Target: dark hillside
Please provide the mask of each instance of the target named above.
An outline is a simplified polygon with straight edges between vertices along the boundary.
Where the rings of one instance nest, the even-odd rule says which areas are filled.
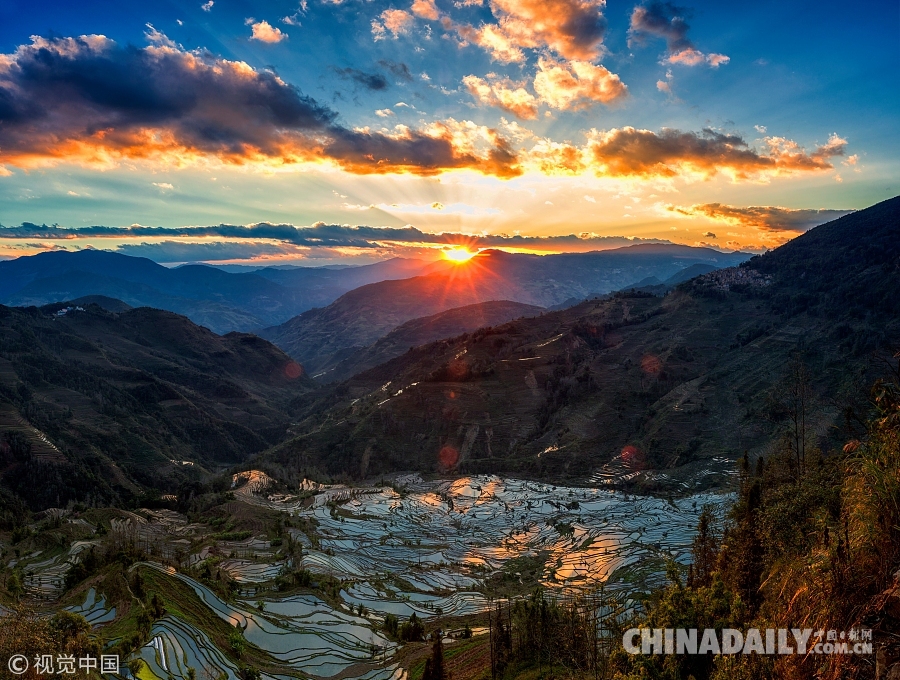
[[[114,314],[92,304],[80,310],[55,305],[45,309],[0,308],[0,436],[6,443],[3,448],[2,481],[28,499],[35,508],[65,504],[72,500],[92,502],[122,502],[145,486],[171,490],[194,468],[228,465],[278,442],[287,433],[290,403],[311,388],[300,367],[273,345],[253,335],[233,333],[221,337],[179,315],[144,307]]]

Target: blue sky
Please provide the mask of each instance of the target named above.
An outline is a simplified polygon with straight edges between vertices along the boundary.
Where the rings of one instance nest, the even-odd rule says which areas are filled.
[[[7,0],[0,7],[0,220],[8,228],[28,221],[68,227],[65,237],[36,240],[13,231],[0,233],[0,255],[13,256],[49,248],[151,246],[158,260],[166,242],[196,243],[199,260],[208,237],[120,233],[104,239],[77,233],[79,227],[143,225],[177,228],[193,225],[283,223],[304,227],[317,223],[401,227],[466,235],[519,233],[535,237],[583,234],[574,249],[604,247],[602,237],[621,236],[756,250],[772,247],[824,219],[897,195],[900,44],[896,3],[869,3],[858,11],[836,3],[601,3],[594,0],[463,0],[255,2],[107,2],[71,3]],[[375,239],[365,248],[318,248],[259,239],[249,231],[229,252],[288,261],[358,261],[425,252],[434,244]]]

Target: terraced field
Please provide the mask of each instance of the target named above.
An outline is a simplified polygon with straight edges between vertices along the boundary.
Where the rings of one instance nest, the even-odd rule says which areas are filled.
[[[129,574],[142,569],[174,606],[153,623],[148,642],[131,656],[143,659],[142,680],[184,678],[192,667],[200,678],[239,680],[242,670],[226,641],[235,632],[266,661],[263,678],[295,677],[380,680],[399,680],[407,673],[395,658],[399,645],[384,632],[385,617],[390,614],[403,621],[414,615],[430,629],[485,612],[492,600],[515,597],[539,585],[552,594],[590,593],[599,586],[624,609],[633,606],[634,594],[661,583],[664,560],[687,561],[698,514],[704,505],[713,505],[721,515],[729,495],[706,493],[672,500],[622,494],[602,484],[597,488],[568,487],[490,476],[427,480],[417,475],[397,476],[376,487],[323,486],[306,480],[294,494],[267,494],[274,480],[255,470],[236,476],[228,517],[244,516],[249,526],[277,523],[285,528],[287,545],[261,531],[222,531],[221,520],[212,526],[169,510],[117,511],[109,520],[109,541],[142,545],[152,560],[131,566]],[[68,550],[27,555],[15,566],[27,574],[25,588],[45,598],[59,597],[67,571],[95,541],[78,540]],[[91,587],[70,610],[83,614],[102,636],[105,625],[116,630],[117,609],[107,604],[104,593]],[[199,581],[205,564],[230,578],[236,588],[228,598]],[[285,578],[307,569],[313,582],[334,584],[330,590],[283,588]]]

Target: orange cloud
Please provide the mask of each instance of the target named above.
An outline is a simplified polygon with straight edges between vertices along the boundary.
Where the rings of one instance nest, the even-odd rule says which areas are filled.
[[[249,19],[252,30],[252,35],[250,39],[271,44],[281,42],[289,37],[276,27],[272,27],[267,21],[262,21],[254,23]]]
[[[486,80],[473,75],[463,77],[463,82],[467,89],[480,103],[500,108],[524,119],[535,119],[537,115],[537,101],[534,96],[524,88],[523,83],[517,83],[507,79],[491,78],[490,82]],[[494,74],[488,74],[490,78]]]
[[[621,81],[618,75],[613,74],[603,67],[582,61],[574,61],[567,63],[556,62],[548,59],[540,58],[538,62],[538,71],[535,76],[534,87],[541,99],[553,108],[563,110],[575,110],[587,108],[598,102],[607,104],[627,96],[627,88]]]
[[[414,0],[410,11],[417,16],[424,19],[435,21],[440,18],[440,14],[435,4],[434,0]]]
[[[720,54],[713,53],[705,54],[695,49],[686,49],[679,52],[672,54],[668,57],[667,62],[672,63],[693,66],[705,63],[715,68],[730,61],[730,57]]]
[[[665,129],[658,133],[648,130],[640,130],[630,126],[601,132],[591,130],[587,151],[596,173],[607,176],[672,177],[687,173],[698,173],[709,178],[722,171],[736,179],[748,179],[754,176],[788,174],[799,171],[819,171],[834,168],[828,159],[843,154],[846,141],[835,137],[828,144],[808,153],[795,142],[779,138],[767,138],[767,152],[760,152],[750,147],[742,137],[706,129],[699,133]]]
[[[839,218],[852,212],[851,210],[813,209],[795,209],[773,206],[759,206],[739,207],[716,203],[708,203],[687,207],[667,206],[667,210],[686,216],[699,216],[733,225],[755,228],[773,232],[791,231],[802,232],[819,225]]]
[[[495,60],[506,62],[518,62],[524,59],[520,48],[537,49],[548,48],[564,58],[572,60],[592,60],[601,56],[606,23],[601,11],[605,3],[601,0],[490,0],[491,13],[497,18],[497,24],[486,24],[478,29],[468,26],[456,26],[447,20],[444,28],[456,29],[464,40],[477,44],[487,50]]]
[[[384,39],[388,30],[391,33],[394,39],[409,33],[413,26],[415,21],[413,15],[403,10],[391,9],[386,9],[379,15],[380,21],[377,19],[371,21],[371,30],[376,41]]]

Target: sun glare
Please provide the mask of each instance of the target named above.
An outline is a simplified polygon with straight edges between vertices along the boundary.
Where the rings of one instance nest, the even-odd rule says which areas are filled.
[[[464,248],[456,248],[449,250],[445,250],[442,254],[445,259],[457,264],[461,264],[467,262],[478,253],[476,252],[471,252]]]

